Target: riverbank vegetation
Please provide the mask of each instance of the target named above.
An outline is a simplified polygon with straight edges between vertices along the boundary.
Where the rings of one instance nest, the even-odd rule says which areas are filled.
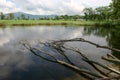
[[[20,25],[24,26],[28,26],[39,25],[68,25],[83,26],[107,26],[111,23],[110,22],[104,21],[98,22],[100,21],[90,21],[80,20],[82,21],[78,20],[77,21],[71,20],[1,20],[0,22],[0,26],[22,26]],[[113,24],[114,23],[111,24],[112,26]]]

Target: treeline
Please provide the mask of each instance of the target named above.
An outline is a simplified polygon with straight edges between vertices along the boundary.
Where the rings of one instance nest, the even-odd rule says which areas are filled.
[[[4,12],[0,12],[0,20],[16,20],[14,19],[19,20],[29,20],[30,19],[29,15],[27,18],[25,15],[26,14],[22,14],[16,18],[15,19],[14,13],[10,13],[6,15],[4,14],[2,13]]]
[[[39,20],[79,20],[83,19],[83,16],[79,15],[58,15],[52,18],[47,17],[43,18],[39,18]]]
[[[100,20],[98,21],[104,20],[109,21],[110,20],[114,20],[119,21],[120,19],[120,1],[118,0],[112,0],[112,1],[109,6],[105,6],[96,8],[95,9],[91,8],[86,8],[83,10],[84,14],[84,19],[87,20]]]
[[[103,7],[99,7],[94,9],[92,8],[86,8],[83,10],[84,14],[84,19],[87,20],[100,20],[98,21],[103,20],[111,20],[113,17],[111,7],[107,6]]]
[[[53,19],[58,20],[79,20],[83,19],[83,16],[77,15],[60,15],[62,16],[57,16]]]
[[[53,17],[48,17],[47,16],[45,17],[40,18],[42,17],[37,18],[37,20],[78,20],[83,19],[83,16],[77,15],[61,15]],[[0,14],[0,20],[15,20],[13,19],[18,20],[36,20],[36,18],[30,18],[30,16],[25,16],[25,14],[22,14],[16,18],[14,15],[14,13],[10,13],[6,15],[5,14],[4,15],[2,11]]]

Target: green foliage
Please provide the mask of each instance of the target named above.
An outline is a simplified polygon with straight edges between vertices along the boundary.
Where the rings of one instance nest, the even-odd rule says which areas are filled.
[[[20,17],[18,15],[17,20],[20,20]]]
[[[109,46],[119,49],[120,49],[120,26],[116,26],[114,27],[85,27],[84,30],[84,35],[95,35],[100,37],[100,36],[105,38],[107,41]],[[120,59],[120,56],[119,52],[113,51],[112,50],[112,54],[118,58]]]
[[[97,17],[96,15],[96,18],[99,20],[109,20],[111,17],[110,18],[111,14],[111,8],[108,6],[104,6],[106,7],[99,7],[95,9]]]
[[[109,6],[105,6],[103,7],[99,7],[94,9],[92,8],[86,8],[83,10],[84,14],[84,19],[89,20],[100,20],[98,21],[105,20],[110,20],[111,16],[110,18],[111,14],[111,8]]]
[[[20,25],[24,25],[22,26],[26,25],[25,26],[29,25],[27,26],[34,25],[70,25],[83,26],[97,26],[95,25],[99,26],[103,26],[107,24],[105,23],[112,24],[109,22],[104,22],[106,21],[100,22],[96,21],[92,21],[78,20],[77,21],[73,20],[0,20],[0,24],[4,24],[3,23],[6,25],[14,25],[12,26],[16,25],[14,26]]]
[[[94,11],[92,8],[86,8],[83,10],[85,17],[83,17],[87,20],[90,19],[88,20],[93,20],[95,12]]]
[[[113,9],[113,14],[115,19],[120,19],[120,1],[118,0],[111,0],[114,2],[112,3]]]
[[[93,9],[94,8],[86,8],[83,10],[84,14],[84,19],[89,20],[97,20],[101,21],[106,20],[106,21],[117,20],[117,23],[119,21],[120,23],[120,1],[118,0],[112,0],[112,4],[111,2],[109,6],[104,6]]]
[[[79,15],[62,15],[60,16],[55,16],[54,20],[76,20],[83,19],[83,17]]]
[[[21,14],[21,18],[22,20],[26,20],[26,18],[24,14]]]
[[[10,13],[7,15],[9,15],[8,19],[11,20],[15,19],[14,18],[14,13]]]
[[[0,11],[0,16],[1,20],[5,20],[5,16],[2,11],[1,13]]]

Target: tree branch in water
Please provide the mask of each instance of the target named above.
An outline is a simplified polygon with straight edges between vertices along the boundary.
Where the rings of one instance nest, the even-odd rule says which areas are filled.
[[[95,46],[99,48],[108,49],[114,51],[120,52],[120,50],[118,49],[113,48],[105,46],[102,46],[92,42],[84,39],[82,38],[75,38],[73,39],[61,40],[48,42],[44,43],[40,42],[39,46],[40,45],[44,45],[43,46],[47,47],[57,54],[57,53],[64,57],[66,61],[60,59],[55,56],[51,53],[50,52],[46,52],[46,51],[39,48],[40,49],[31,46],[29,43],[30,42],[23,42],[24,47],[30,51],[35,55],[47,61],[59,64],[70,69],[86,78],[89,80],[94,80],[96,79],[101,80],[105,80],[116,79],[120,78],[119,75],[120,75],[120,71],[119,71],[115,69],[100,63],[95,61],[90,60],[86,55],[82,53],[79,49],[75,48],[72,47],[67,45],[66,47],[65,43],[70,42],[85,42]],[[98,72],[97,74],[90,71],[86,69],[83,69],[79,67],[75,64],[72,61],[66,54],[66,51],[68,50],[75,53],[79,54],[81,56],[83,61],[88,63],[91,66]],[[120,64],[120,60],[114,56],[109,54],[108,53],[107,57],[102,57],[103,60],[111,62],[111,63]],[[104,70],[100,69],[98,66],[102,67],[103,69],[107,70],[111,73],[113,73],[118,76],[114,77],[112,76],[107,74]],[[50,59],[47,57],[45,56],[48,56],[52,59]]]

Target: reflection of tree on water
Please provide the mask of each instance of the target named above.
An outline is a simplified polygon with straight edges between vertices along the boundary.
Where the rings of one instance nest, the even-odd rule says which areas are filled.
[[[120,27],[117,27],[113,28],[113,29],[111,33],[111,37],[109,41],[109,45],[116,48],[120,49]],[[114,55],[120,59],[120,54],[117,52],[113,52]]]
[[[107,41],[109,46],[119,49],[120,49],[120,41],[119,43],[120,39],[120,27],[85,27],[84,30],[84,35],[96,35],[97,36],[106,38]],[[111,53],[120,59],[120,54],[117,54],[119,53],[114,51]]]

